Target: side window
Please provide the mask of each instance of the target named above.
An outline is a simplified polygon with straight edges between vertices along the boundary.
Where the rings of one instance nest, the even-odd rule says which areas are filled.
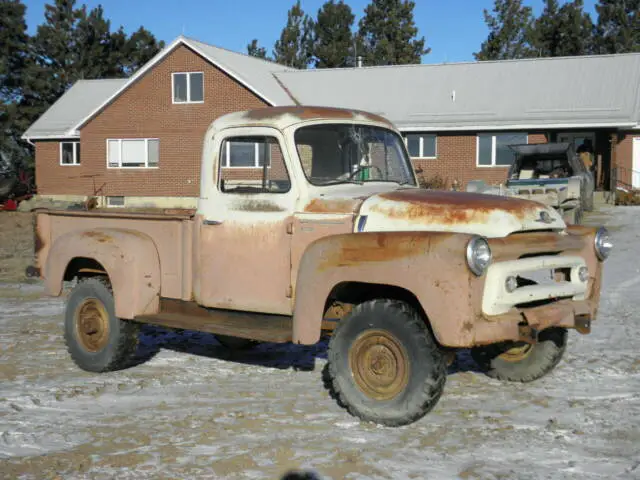
[[[264,136],[248,136],[246,137],[234,137],[226,139],[221,146],[219,166],[219,187],[221,192],[240,194],[275,193],[287,193],[291,187],[290,179],[284,162],[284,158],[277,139]]]

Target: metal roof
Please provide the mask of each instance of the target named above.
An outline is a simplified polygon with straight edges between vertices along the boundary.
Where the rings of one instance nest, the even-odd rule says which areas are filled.
[[[392,66],[286,72],[276,74],[292,96],[301,104],[325,105],[359,109],[386,116],[402,130],[461,130],[595,127],[599,126],[636,127],[640,121],[640,54],[550,58],[505,61],[426,65]]]
[[[107,79],[105,80],[79,80],[56,101],[37,121],[32,124],[24,134],[22,138],[39,139],[69,137],[77,137],[79,133],[73,130],[79,119],[83,118],[126,83],[128,79]]]
[[[296,72],[296,69],[248,55],[242,54],[183,37],[184,43],[246,86],[272,105],[293,105],[294,103],[290,97],[280,84],[274,74],[278,72]]]
[[[384,116],[404,131],[488,130],[610,127],[637,128],[640,124],[640,54],[629,54],[429,65],[417,65],[332,69],[298,70],[180,36],[128,79],[86,80],[77,82],[26,131],[23,137],[33,139],[75,137],[82,126],[179,45],[185,45],[222,70],[268,103],[275,106],[314,105],[361,110]]]

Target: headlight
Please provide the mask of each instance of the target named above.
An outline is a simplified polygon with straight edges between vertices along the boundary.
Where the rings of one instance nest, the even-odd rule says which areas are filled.
[[[484,274],[490,263],[492,258],[491,250],[485,238],[478,236],[474,236],[468,243],[466,251],[466,257],[469,268],[475,275],[479,276]]]
[[[606,228],[600,227],[597,232],[595,238],[595,249],[597,257],[601,260],[605,260],[609,255],[613,247],[612,240]]]

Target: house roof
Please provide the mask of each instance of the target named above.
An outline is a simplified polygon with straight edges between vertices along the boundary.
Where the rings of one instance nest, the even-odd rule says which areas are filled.
[[[79,80],[68,90],[40,117],[32,124],[24,134],[22,138],[36,139],[77,137],[78,133],[73,130],[79,119],[86,116],[128,81],[125,79],[108,79],[106,80]]]
[[[636,127],[640,121],[640,54],[609,55],[446,64],[373,67],[282,72],[275,74],[299,103],[360,109],[386,116],[401,130],[457,130],[595,127],[599,126]]]
[[[638,128],[640,124],[640,53],[628,54],[425,65],[412,65],[335,69],[298,70],[180,36],[172,42],[128,79],[78,81],[24,133],[23,138],[35,139],[69,137],[77,137],[82,126],[179,45],[185,45],[225,72],[272,106],[315,105],[361,110],[384,116],[404,131],[431,131],[614,127],[619,128]]]
[[[222,70],[271,105],[293,105],[294,103],[273,74],[277,72],[295,71],[295,69],[257,58],[223,49],[182,36],[181,35],[163,49],[133,75],[127,79],[114,79],[83,81],[78,81],[35,122],[24,134],[23,138],[35,139],[48,138],[75,137],[79,135],[78,129],[117,97],[138,79],[180,45],[185,45]]]

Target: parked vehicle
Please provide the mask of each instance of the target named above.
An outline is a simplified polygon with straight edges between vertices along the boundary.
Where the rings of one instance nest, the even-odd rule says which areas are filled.
[[[515,161],[510,167],[505,187],[489,187],[480,181],[470,182],[466,191],[503,195],[536,201],[555,208],[568,223],[581,224],[584,211],[593,210],[594,176],[585,166],[579,155],[577,155],[571,143],[549,143],[544,144],[513,145],[509,147],[516,153]]]
[[[146,323],[215,333],[234,349],[246,346],[246,341],[313,344],[328,335],[328,384],[341,405],[362,419],[393,426],[412,423],[434,408],[444,389],[447,363],[458,349],[468,348],[490,375],[504,380],[528,382],[544,376],[558,364],[565,350],[570,328],[587,334],[598,309],[602,263],[613,247],[606,230],[566,225],[554,209],[526,200],[459,192],[420,190],[401,136],[385,118],[359,111],[306,107],[275,107],[226,115],[213,122],[204,137],[198,211],[130,212],[123,208],[86,211],[38,211],[36,226],[36,266],[30,270],[43,276],[48,294],[61,296],[64,281],[76,281],[68,297],[65,316],[65,337],[72,360],[85,371],[102,372],[125,368],[134,363],[140,325]],[[543,271],[554,278],[533,279]]]

